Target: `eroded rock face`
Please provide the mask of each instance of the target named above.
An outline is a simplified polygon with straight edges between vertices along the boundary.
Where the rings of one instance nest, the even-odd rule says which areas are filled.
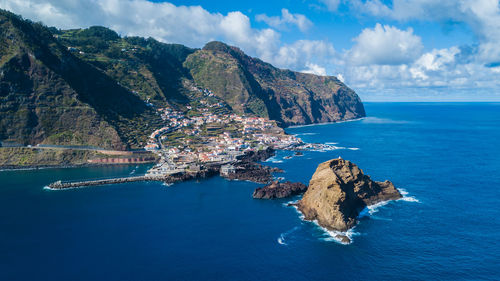
[[[317,220],[320,225],[331,230],[345,231],[356,225],[359,213],[367,206],[383,201],[398,199],[402,197],[399,192],[390,181],[380,182],[374,181],[368,176],[363,174],[362,170],[356,165],[348,160],[338,159],[333,159],[320,164],[310,181],[308,189],[298,204],[298,208],[304,215],[306,220]]]
[[[266,199],[283,198],[295,195],[301,194],[307,190],[307,186],[301,183],[297,182],[286,182],[282,183],[275,181],[269,185],[256,189],[253,194],[253,198],[262,199]]]

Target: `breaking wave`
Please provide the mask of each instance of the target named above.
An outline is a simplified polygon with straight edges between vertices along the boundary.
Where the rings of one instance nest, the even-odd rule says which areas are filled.
[[[278,161],[278,158],[275,156],[273,156],[269,158],[264,161],[265,162],[271,162]]]
[[[353,243],[353,237],[356,236],[360,235],[360,233],[354,231],[355,227],[352,228],[344,232],[339,231],[335,231],[329,230],[321,226],[316,222],[318,221],[313,221],[316,226],[324,232],[326,237],[322,237],[321,239],[322,241],[335,242],[344,245],[348,245]],[[349,238],[350,242],[343,242],[341,238],[337,237],[340,236],[345,236]]]
[[[293,207],[298,214],[301,220],[306,222],[313,223],[318,229],[322,231],[324,235],[320,238],[322,241],[335,242],[343,245],[347,245],[353,243],[353,236],[359,235],[360,233],[354,231],[354,227],[344,232],[339,231],[335,231],[329,230],[319,225],[316,220],[312,221],[305,220],[304,215],[299,211],[297,206],[295,204],[300,200],[294,200],[283,204],[284,206],[289,207]],[[343,242],[341,238],[337,237],[339,236],[345,236],[349,238],[350,242],[348,243]],[[278,243],[286,243],[284,237],[280,236],[278,239]]]
[[[398,188],[398,190],[401,194],[403,197],[399,199],[398,200],[409,202],[421,203],[416,197],[412,196],[408,196],[409,192],[402,188]]]
[[[280,235],[277,240],[277,242],[281,245],[289,245],[286,242],[286,237],[288,236],[295,231],[299,229],[299,226],[296,226],[290,230],[280,234]]]

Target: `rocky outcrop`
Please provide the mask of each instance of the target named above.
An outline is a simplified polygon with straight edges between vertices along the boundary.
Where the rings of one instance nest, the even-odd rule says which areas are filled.
[[[359,213],[366,207],[383,201],[394,200],[403,197],[390,181],[380,182],[374,181],[353,163],[339,158],[339,159],[330,160],[320,164],[310,181],[308,189],[297,205],[299,210],[303,213],[306,220],[316,220],[319,225],[331,230],[345,231],[356,225]]]
[[[300,194],[307,190],[307,186],[301,183],[297,182],[291,182],[287,181],[287,182],[282,183],[275,181],[269,185],[256,189],[253,194],[253,198],[260,199],[268,199],[283,198]]]
[[[246,154],[237,157],[237,159],[242,161],[245,162],[255,162],[264,161],[271,157],[275,155],[275,150],[270,147],[265,148],[267,149],[248,151],[244,153]]]
[[[242,162],[235,165],[235,171],[227,174],[221,175],[230,180],[237,180],[250,181],[258,183],[262,183],[266,184],[270,182],[273,178],[272,173],[277,172],[282,172],[284,171],[278,168],[265,166],[252,162]]]

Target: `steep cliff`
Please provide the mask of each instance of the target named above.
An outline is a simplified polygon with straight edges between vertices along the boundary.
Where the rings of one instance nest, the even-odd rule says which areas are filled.
[[[279,69],[258,59],[246,55],[239,49],[220,42],[210,42],[201,50],[195,52],[187,57],[184,66],[189,69],[193,78],[196,83],[212,90],[218,96],[223,99],[238,113],[250,113],[275,120],[284,126],[329,122],[365,117],[364,108],[359,98],[355,93],[336,78],[331,76],[320,76]]]
[[[298,204],[298,208],[304,215],[306,220],[317,220],[318,224],[328,229],[341,231],[345,231],[356,225],[359,213],[366,207],[384,201],[398,199],[402,197],[399,192],[390,181],[380,182],[374,181],[368,176],[363,174],[362,170],[356,165],[349,161],[341,159],[333,159],[320,164],[310,180],[309,186],[303,197]]]

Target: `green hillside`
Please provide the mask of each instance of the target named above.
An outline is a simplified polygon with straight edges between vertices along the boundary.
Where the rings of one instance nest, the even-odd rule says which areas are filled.
[[[210,42],[202,49],[193,49],[177,44],[165,44],[151,38],[131,37],[120,37],[116,32],[104,27],[91,27],[87,29],[59,30],[26,20],[9,12],[0,10],[0,141],[26,145],[47,144],[70,145],[87,145],[121,150],[141,148],[152,131],[161,127],[162,122],[155,109],[163,107],[171,107],[189,114],[197,114],[188,110],[188,105],[196,106],[199,101],[199,88],[213,91],[215,98],[228,106],[222,112],[256,115],[276,120],[281,126],[337,121],[365,116],[363,105],[355,93],[334,77],[325,77],[278,69],[258,59],[247,56],[239,49],[220,42]]]

